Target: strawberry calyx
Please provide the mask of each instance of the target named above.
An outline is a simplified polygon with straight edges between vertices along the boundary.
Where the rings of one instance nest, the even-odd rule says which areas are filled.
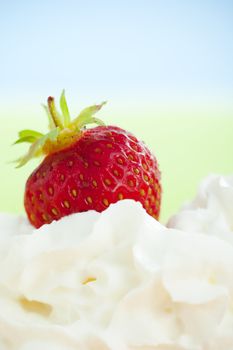
[[[23,156],[16,160],[17,164],[17,168],[21,167],[33,158],[43,155],[48,155],[66,148],[70,146],[78,140],[82,135],[84,128],[89,124],[105,125],[100,119],[99,119],[94,116],[102,107],[107,102],[105,101],[98,105],[90,106],[82,110],[78,116],[72,120],[71,119],[65,95],[65,91],[63,89],[60,99],[60,105],[61,113],[59,113],[56,107],[54,98],[50,96],[47,101],[47,105],[43,105],[48,117],[49,123],[49,133],[43,134],[34,130],[27,129],[23,130],[18,133],[19,138],[14,144],[27,143],[31,144],[27,153]]]

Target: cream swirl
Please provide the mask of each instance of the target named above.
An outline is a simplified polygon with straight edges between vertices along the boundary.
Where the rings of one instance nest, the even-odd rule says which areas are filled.
[[[100,214],[93,211],[72,215],[37,230],[32,229],[24,219],[1,215],[0,220],[1,250],[0,255],[0,350],[7,350],[126,350],[216,350],[220,348],[227,350],[233,349],[233,337],[232,333],[233,319],[232,305],[233,295],[233,248],[230,244],[210,235],[184,232],[162,226],[145,212],[139,203],[126,200],[110,206],[107,210]]]
[[[222,239],[227,241],[233,245],[233,176],[210,175],[202,181],[195,199],[183,207],[182,210],[171,218],[168,223],[168,227],[171,227],[187,231],[203,233],[214,235]]]

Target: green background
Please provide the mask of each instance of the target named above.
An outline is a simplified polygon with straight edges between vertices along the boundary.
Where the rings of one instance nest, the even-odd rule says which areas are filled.
[[[205,106],[169,106],[164,105],[147,107],[143,102],[137,104],[137,108],[133,105],[125,103],[120,104],[119,101],[109,101],[107,105],[98,115],[107,123],[118,125],[132,132],[146,143],[156,156],[159,162],[162,173],[163,197],[162,202],[161,221],[165,222],[170,215],[176,212],[183,203],[194,196],[201,179],[211,173],[229,174],[233,172],[233,114],[232,107],[227,105],[217,107]],[[44,112],[39,105],[24,106],[17,104],[4,109],[2,113],[2,135],[0,139],[0,162],[1,166],[0,179],[0,190],[1,196],[0,211],[18,213],[23,211],[23,202],[24,184],[29,174],[39,162],[35,160],[21,169],[15,169],[13,164],[7,163],[26,151],[26,145],[11,146],[13,142],[17,137],[17,131],[24,128],[32,128],[46,132],[47,122]],[[72,103],[77,113],[83,106]]]

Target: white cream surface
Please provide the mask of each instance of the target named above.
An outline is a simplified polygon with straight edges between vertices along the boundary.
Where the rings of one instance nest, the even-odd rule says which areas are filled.
[[[201,182],[198,192],[194,200],[187,204],[175,215],[168,221],[168,227],[171,227],[195,233],[204,233],[213,236],[213,235],[228,242],[233,245],[233,176],[210,175]]]
[[[99,213],[93,211],[72,215],[36,230],[29,226],[25,218],[0,214],[0,350],[175,350],[233,350],[233,247],[230,240],[224,240],[216,233],[226,229],[219,223],[219,230],[198,232],[182,228],[174,217],[170,222],[170,226],[180,226],[181,230],[164,227],[146,213],[139,203],[127,199],[110,206],[106,211]],[[224,197],[219,206],[226,204]]]

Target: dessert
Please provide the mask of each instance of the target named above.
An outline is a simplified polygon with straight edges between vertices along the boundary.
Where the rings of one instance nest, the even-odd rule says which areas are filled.
[[[49,97],[49,117],[52,130],[46,136],[31,130],[22,130],[18,142],[28,142],[32,144],[27,155],[19,160],[20,167],[33,156],[46,152],[50,153],[28,180],[25,193],[25,205],[28,217],[5,214],[0,214],[0,350],[191,350],[233,350],[233,345],[233,205],[233,175],[228,177],[213,175],[204,180],[196,198],[170,219],[166,227],[157,221],[160,204],[160,174],[156,162],[145,146],[139,143],[135,137],[119,128],[98,126],[89,131],[63,127],[56,111],[53,99]],[[106,132],[111,132],[115,143],[101,155],[106,160],[98,175],[100,191],[90,192],[90,179],[94,171],[88,167],[81,183],[77,179],[80,174],[81,163],[87,161],[80,148],[76,161],[73,150],[84,137],[84,146],[91,145],[93,149],[107,145]],[[123,179],[127,181],[127,176],[138,176],[137,181],[131,192],[129,183],[114,179],[116,186],[111,188],[113,178],[104,186],[103,174],[110,174],[115,147],[119,155],[119,146],[126,162],[120,169],[123,173]],[[81,207],[80,203],[69,207],[65,204],[63,195],[71,195],[74,184],[81,202],[90,195],[93,201],[87,200],[88,207]],[[93,122],[93,115],[102,105],[84,110],[76,121],[81,122],[88,117],[89,122]],[[69,114],[65,98],[62,93],[61,102],[64,123],[70,126]],[[58,214],[51,215],[52,209],[61,197],[63,205]],[[57,179],[66,173],[67,186],[59,189]],[[98,207],[98,203],[108,193],[110,200],[104,208]],[[124,186],[125,198],[114,197],[120,186]],[[137,160],[127,156],[128,149],[136,151]],[[71,144],[67,139],[68,135],[76,140]],[[86,155],[91,158],[95,152],[87,151]],[[93,134],[99,143],[93,146]],[[61,157],[66,163],[59,163]],[[71,160],[72,166],[66,167]],[[44,216],[40,216],[42,208]]]
[[[170,227],[174,227],[182,230],[191,232],[204,233],[217,236],[218,238],[223,239],[232,244],[233,244],[233,237],[232,233],[233,229],[233,176],[210,175],[202,181],[196,198],[191,202],[183,206],[182,210],[170,219],[168,225]]]
[[[26,219],[14,217],[0,217],[1,246],[0,257],[0,350],[35,350],[39,349],[66,350],[86,349],[105,350],[152,350],[231,350],[233,346],[232,328],[233,324],[232,299],[233,293],[233,246],[226,241],[210,234],[187,232],[163,226],[146,213],[139,202],[123,200],[109,206],[103,213],[91,211],[70,215],[36,230],[28,224]]]
[[[140,201],[149,214],[158,219],[160,207],[161,195],[160,174],[156,158],[143,143],[130,133],[118,127],[105,125],[93,115],[102,108],[104,103],[86,108],[80,113],[78,117],[71,121],[65,97],[63,91],[60,101],[62,116],[57,112],[53,98],[49,96],[47,109],[51,132],[45,135],[31,130],[24,130],[19,133],[19,140],[15,143],[24,142],[32,143],[28,153],[19,160],[19,167],[25,164],[33,157],[41,154],[45,155],[44,160],[31,175],[26,184],[24,204],[29,220],[37,228],[44,224],[76,212],[81,212],[93,209],[100,212],[106,209],[110,204],[126,198]],[[101,126],[85,130],[86,125],[95,123]]]

